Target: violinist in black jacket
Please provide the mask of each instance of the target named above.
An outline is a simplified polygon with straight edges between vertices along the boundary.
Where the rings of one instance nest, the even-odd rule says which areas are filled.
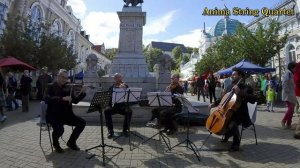
[[[63,151],[59,144],[59,137],[61,137],[64,132],[64,125],[76,126],[72,133],[67,143],[67,146],[76,151],[80,150],[76,143],[76,141],[81,133],[84,129],[86,124],[85,120],[73,114],[72,103],[77,103],[81,100],[86,96],[86,86],[82,87],[79,94],[75,96],[73,89],[71,89],[72,86],[67,84],[68,78],[68,73],[65,69],[61,69],[58,74],[57,80],[52,84],[48,86],[47,94],[45,99],[48,106],[46,116],[47,123],[51,124],[53,128],[52,138],[53,140],[53,145],[57,153],[62,153]]]
[[[248,111],[247,103],[249,102],[253,104],[256,100],[256,98],[253,94],[253,89],[249,86],[244,84],[244,79],[243,79],[245,76],[244,72],[239,69],[235,68],[234,67],[232,74],[232,84],[225,91],[224,89],[225,94],[233,90],[234,92],[237,96],[240,101],[240,107],[234,112],[233,112],[226,131],[224,138],[221,142],[228,142],[228,140],[232,135],[233,137],[233,142],[229,150],[232,151],[237,151],[239,150],[240,142],[240,135],[238,127],[240,125],[244,125],[242,126],[246,127],[250,126],[251,122]],[[209,108],[218,106],[220,102],[220,100],[219,100],[209,106],[211,107]],[[237,84],[240,80],[242,81],[238,84]]]

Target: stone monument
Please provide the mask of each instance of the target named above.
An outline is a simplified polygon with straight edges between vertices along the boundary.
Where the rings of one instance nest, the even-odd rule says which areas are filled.
[[[98,59],[96,55],[95,54],[91,54],[87,56],[86,61],[86,72],[85,70],[83,81],[86,86],[90,86],[87,89],[87,94],[85,98],[84,97],[84,101],[91,101],[93,97],[95,92],[100,89],[99,84],[99,77],[97,73],[97,67]]]
[[[107,90],[114,82],[113,78],[112,76],[116,73],[121,73],[124,77],[124,82],[131,87],[138,87],[143,88],[142,94],[152,91],[157,91],[156,79],[153,74],[150,74],[148,70],[148,65],[143,54],[143,27],[146,22],[146,12],[143,12],[141,6],[137,6],[136,2],[130,3],[133,5],[129,6],[129,2],[126,2],[121,12],[117,12],[120,20],[120,24],[119,45],[118,52],[116,56],[112,61],[111,68],[108,74],[108,76],[100,78],[101,86],[103,90]]]
[[[164,91],[169,84],[170,84],[171,68],[171,56],[167,54],[164,54],[160,56],[159,63],[154,65],[154,69],[156,80],[156,86],[157,90],[162,91]]]

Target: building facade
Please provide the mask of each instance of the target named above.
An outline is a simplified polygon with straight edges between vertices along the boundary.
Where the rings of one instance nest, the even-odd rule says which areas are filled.
[[[50,24],[50,33],[52,33],[62,37],[67,40],[67,44],[72,46],[74,51],[78,56],[77,61],[78,65],[75,69],[75,73],[80,71],[86,67],[86,63],[85,61],[88,55],[92,53],[92,48],[93,44],[89,40],[89,35],[86,35],[85,31],[82,31],[81,21],[74,16],[71,6],[67,5],[68,0],[0,0],[0,32],[2,32],[5,27],[4,21],[6,20],[8,14],[18,15],[24,17],[28,17],[33,24],[38,23],[46,23]],[[103,57],[105,56],[100,54],[99,57]]]

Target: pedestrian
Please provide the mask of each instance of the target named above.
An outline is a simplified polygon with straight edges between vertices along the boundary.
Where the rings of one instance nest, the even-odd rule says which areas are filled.
[[[8,74],[7,89],[8,93],[7,100],[7,111],[12,111],[13,109],[12,103],[14,103],[15,109],[18,109],[19,107],[19,105],[15,97],[15,95],[17,88],[17,81],[12,72],[9,72]]]
[[[205,80],[203,75],[202,75],[200,76],[199,76],[196,82],[197,92],[198,101],[200,101],[200,96],[202,93],[203,100],[205,103],[205,95],[204,90],[205,84]]]
[[[281,122],[282,127],[290,129],[291,127],[293,114],[294,112],[295,105],[297,102],[296,95],[295,95],[294,76],[294,70],[296,66],[296,63],[294,62],[290,62],[287,67],[287,69],[283,77],[282,82],[282,100],[285,101],[288,107],[287,111],[284,116]]]
[[[7,94],[6,89],[7,91],[6,87],[5,80],[3,76],[1,70],[0,72],[0,116],[1,114],[0,118],[0,122],[4,122],[7,118],[8,117],[4,115],[3,108],[4,108],[6,103],[4,102],[6,102],[5,95]]]
[[[270,80],[267,85],[266,95],[267,105],[267,111],[270,112],[274,112],[273,107],[276,95],[275,90],[275,84],[274,86]]]
[[[42,71],[41,75],[38,76],[38,78],[36,82],[37,92],[37,99],[40,100],[44,100],[45,95],[47,87],[48,87],[48,84],[52,82],[52,78],[48,73],[48,68],[45,66],[44,66],[41,71]]]
[[[300,103],[300,62],[298,62],[294,71],[294,78],[295,90],[295,94],[299,105]],[[295,135],[294,133],[294,138],[299,139],[300,139],[300,119],[299,117],[298,122],[296,126]]]
[[[216,85],[215,92],[216,100],[221,99],[222,93],[221,83],[218,81],[217,80]]]
[[[184,82],[184,93],[187,94],[188,90],[188,81],[186,79]]]
[[[75,94],[75,91],[70,87],[74,87],[72,85],[68,85],[67,80],[68,82],[68,72],[64,69],[60,69],[58,73],[57,81],[56,81],[48,87],[46,96],[45,97],[45,101],[47,104],[46,121],[52,126],[53,130],[52,135],[53,145],[57,153],[63,153],[64,151],[59,144],[59,138],[63,135],[64,131],[64,125],[76,126],[72,133],[66,145],[73,150],[78,151],[80,150],[76,142],[80,135],[84,129],[86,124],[85,120],[75,115],[72,108],[72,103],[76,104],[83,99],[86,95],[86,86],[83,85],[78,94]]]
[[[210,99],[210,102],[211,104],[213,99],[215,103],[216,100],[215,91],[216,84],[215,77],[214,78],[213,74],[209,74],[207,81],[208,86],[208,90]]]
[[[20,81],[20,86],[22,97],[22,112],[28,112],[29,110],[29,100],[31,89],[32,78],[29,76],[29,72],[28,70],[24,70],[23,74]]]

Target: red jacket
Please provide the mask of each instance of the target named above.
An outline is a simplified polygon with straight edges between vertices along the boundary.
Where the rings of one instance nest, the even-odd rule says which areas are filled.
[[[300,97],[300,61],[295,68],[294,73],[294,79],[295,89],[295,93],[297,97]]]

